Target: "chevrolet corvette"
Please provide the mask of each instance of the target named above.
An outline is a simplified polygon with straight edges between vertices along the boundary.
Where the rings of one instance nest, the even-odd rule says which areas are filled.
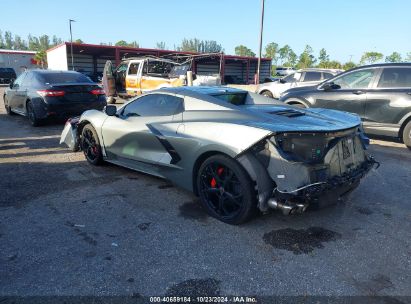
[[[98,165],[105,161],[167,179],[199,196],[202,206],[211,216],[230,224],[240,224],[250,219],[258,212],[267,212],[271,209],[277,209],[286,214],[301,213],[311,206],[322,206],[335,203],[355,189],[366,174],[377,163],[366,151],[369,140],[364,134],[359,116],[344,112],[325,109],[303,109],[284,104],[254,93],[232,88],[220,87],[178,87],[161,89],[138,97],[117,109],[114,105],[107,105],[104,111],[88,110],[79,117],[67,121],[59,142],[65,143],[73,150],[82,150],[87,161],[93,165]]]

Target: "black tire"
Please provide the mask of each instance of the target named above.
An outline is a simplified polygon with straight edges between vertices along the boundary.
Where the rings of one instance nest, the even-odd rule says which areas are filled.
[[[273,94],[269,91],[265,91],[261,92],[261,94],[262,95],[269,98],[273,98]]]
[[[403,137],[403,141],[406,146],[411,150],[411,121],[409,121],[405,127],[404,126],[402,137]]]
[[[31,101],[28,101],[26,105],[27,116],[31,125],[35,127],[39,126],[41,124],[39,119],[36,116],[33,105]]]
[[[15,113],[11,111],[11,109],[8,104],[7,97],[4,95],[3,97],[4,105],[6,112],[9,115],[15,115]]]
[[[200,199],[202,205],[209,214],[219,220],[229,224],[235,225],[243,223],[249,220],[256,214],[257,208],[257,203],[256,194],[252,181],[242,166],[235,160],[223,155],[214,155],[205,160],[200,167],[197,176],[196,180],[198,192]]]
[[[103,160],[102,152],[101,148],[97,134],[95,130],[91,124],[86,124],[83,129],[81,133],[80,144],[87,161],[91,164],[96,166],[102,164]]]

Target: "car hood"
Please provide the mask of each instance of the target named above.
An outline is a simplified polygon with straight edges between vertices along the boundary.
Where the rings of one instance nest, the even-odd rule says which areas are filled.
[[[317,108],[304,109],[291,106],[263,106],[252,105],[248,106],[241,106],[245,109],[260,117],[260,119],[252,120],[245,122],[246,125],[266,129],[275,132],[330,132],[348,129],[356,127],[362,123],[358,115],[345,112],[333,110]]]

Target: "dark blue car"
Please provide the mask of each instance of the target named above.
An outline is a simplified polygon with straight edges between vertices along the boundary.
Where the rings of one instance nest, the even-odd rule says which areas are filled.
[[[76,116],[87,110],[93,109],[102,110],[106,104],[106,97],[103,89],[89,79],[90,78],[78,72],[70,71],[33,70],[24,72],[15,81],[11,82],[9,87],[5,92],[3,97],[6,110],[9,115],[18,114],[28,117],[30,122],[33,126],[38,126],[45,120],[52,117],[64,119],[72,116]]]

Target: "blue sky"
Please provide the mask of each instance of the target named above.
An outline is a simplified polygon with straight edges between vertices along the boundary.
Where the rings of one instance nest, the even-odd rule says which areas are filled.
[[[101,1],[87,0],[56,1],[48,0],[16,0],[1,7],[0,30],[8,30],[25,38],[30,33],[37,36],[43,34],[56,35],[64,40],[69,40],[68,19],[78,20],[73,25],[74,39],[80,38],[88,43],[110,42],[114,43],[119,40],[136,41],[143,47],[154,48],[157,41],[164,41],[170,50],[184,38],[195,38],[218,41],[223,46],[226,53],[233,54],[236,45],[244,44],[257,53],[261,0],[147,0],[143,1],[135,0]],[[358,61],[364,51],[378,51],[387,55],[397,51],[403,54],[411,51],[411,0],[405,0],[290,0],[266,0],[265,20],[263,45],[273,41],[281,45],[289,44],[297,54],[301,53],[306,44],[310,44],[318,57],[318,51],[324,47],[332,58],[344,62],[349,60],[351,55],[354,61]]]

